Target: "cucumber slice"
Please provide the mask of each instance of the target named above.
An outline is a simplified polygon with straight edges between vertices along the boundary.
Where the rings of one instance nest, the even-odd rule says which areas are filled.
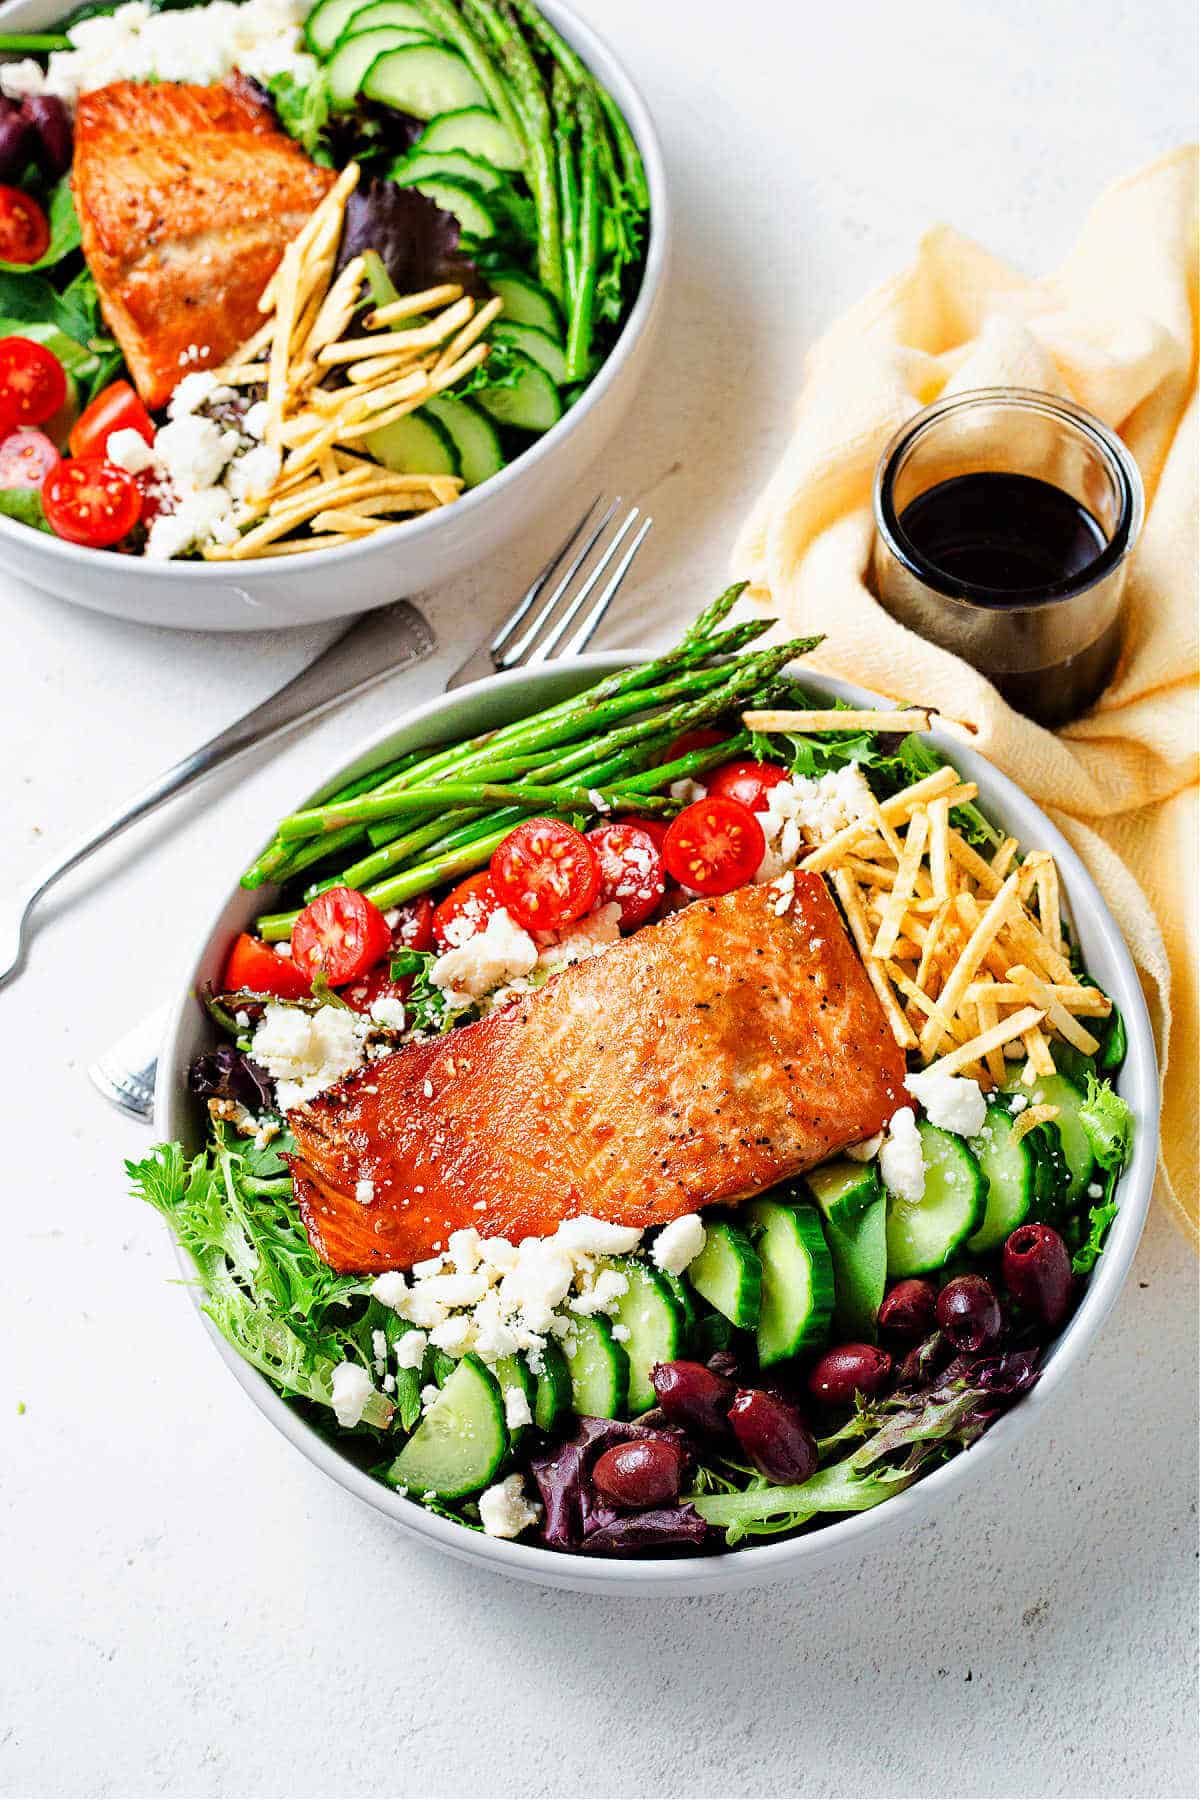
[[[526,1423],[514,1425],[507,1423],[509,1396],[513,1390],[518,1391],[524,1399],[532,1418],[536,1401],[536,1383],[523,1357],[518,1354],[500,1360],[494,1365],[493,1372],[500,1386],[504,1401],[506,1422],[509,1434],[510,1450],[515,1450],[529,1427]]]
[[[623,1346],[614,1339],[611,1326],[605,1318],[577,1316],[572,1320],[572,1332],[563,1347],[571,1382],[573,1408],[578,1415],[589,1417],[617,1417],[627,1404],[630,1376],[629,1358]]]
[[[1016,1078],[1006,1084],[1005,1092],[1024,1095],[1031,1105],[1051,1105],[1058,1108],[1057,1118],[1053,1121],[1059,1132],[1070,1175],[1070,1181],[1064,1204],[1071,1208],[1080,1200],[1093,1177],[1095,1165],[1090,1143],[1079,1116],[1085,1093],[1063,1074],[1037,1078],[1032,1088]]]
[[[503,321],[532,326],[548,334],[559,344],[563,339],[563,324],[561,314],[552,295],[536,281],[516,270],[488,275],[488,285],[504,302]]]
[[[495,235],[498,229],[498,220],[485,204],[482,190],[468,188],[466,183],[438,180],[429,178],[407,184],[417,191],[424,194],[445,211],[451,213],[458,219],[463,231],[475,239],[486,239]]]
[[[719,1221],[707,1227],[704,1248],[686,1270],[687,1279],[696,1292],[733,1325],[742,1329],[756,1329],[761,1312],[762,1262],[744,1231],[730,1223]]]
[[[876,1199],[854,1217],[837,1222],[828,1218],[825,1223],[825,1235],[832,1262],[834,1286],[834,1326],[836,1335],[843,1340],[874,1342],[878,1313],[885,1293],[887,1272],[886,1199],[878,1189]]]
[[[1029,1139],[1033,1133],[1015,1141],[1013,1137],[1015,1119],[1005,1106],[993,1102],[988,1106],[984,1124],[979,1134],[969,1140],[970,1149],[977,1158],[987,1184],[986,1205],[982,1223],[968,1241],[968,1250],[975,1255],[982,1255],[1000,1246],[1010,1233],[1029,1216],[1035,1194],[1035,1154]]]
[[[850,1159],[840,1159],[808,1172],[804,1179],[825,1218],[837,1224],[847,1224],[879,1198],[881,1191],[875,1163],[860,1163]]]
[[[762,1264],[761,1311],[756,1333],[759,1363],[764,1369],[825,1341],[834,1297],[832,1265],[816,1210],[808,1205],[790,1205],[762,1198],[744,1207],[743,1214],[751,1228],[751,1237]]]
[[[572,1407],[572,1382],[569,1367],[561,1349],[555,1340],[548,1338],[542,1353],[542,1365],[537,1381],[534,1409],[534,1422],[542,1432],[553,1432]]]
[[[1050,1222],[1061,1216],[1068,1206],[1072,1177],[1063,1146],[1063,1140],[1056,1121],[1045,1121],[1032,1129],[1027,1135],[1034,1157],[1035,1198],[1034,1215],[1040,1222]]]
[[[327,77],[331,106],[336,112],[354,108],[365,79],[373,63],[387,52],[398,50],[412,44],[430,43],[429,39],[411,31],[396,27],[387,27],[377,30],[355,32],[339,40],[327,68]]]
[[[310,49],[319,56],[328,56],[352,15],[357,11],[364,10],[370,0],[320,0],[310,13],[304,28],[305,37]]]
[[[504,342],[527,356],[547,373],[556,386],[564,386],[567,378],[566,358],[563,348],[550,334],[538,327],[502,320],[493,325],[492,334],[495,340]]]
[[[449,1377],[440,1394],[388,1471],[388,1479],[418,1499],[429,1492],[446,1501],[477,1493],[488,1484],[509,1451],[509,1436],[505,1422],[503,1396],[497,1379],[474,1353],[467,1353]]]
[[[458,476],[462,470],[453,438],[441,423],[433,418],[425,418],[423,410],[408,415],[367,435],[364,441],[370,454],[389,469],[403,474],[437,474]]]
[[[562,415],[562,403],[556,386],[543,369],[518,352],[513,352],[513,360],[519,367],[519,376],[512,386],[485,388],[473,395],[473,400],[501,424],[539,433],[549,430]]]
[[[420,119],[431,119],[441,113],[484,104],[486,96],[464,59],[438,44],[400,49],[380,59],[368,72],[363,88],[368,97]]]
[[[628,1409],[632,1415],[644,1411],[656,1403],[650,1373],[655,1364],[676,1359],[681,1353],[686,1321],[684,1310],[673,1293],[668,1279],[657,1269],[631,1258],[612,1258],[607,1265],[625,1276],[629,1286],[612,1314],[614,1326],[626,1328],[628,1336],[623,1343],[629,1362]]]
[[[478,486],[506,465],[498,434],[491,420],[468,399],[456,399],[442,395],[424,403],[419,416],[429,416],[441,426],[452,440],[459,460],[460,472],[466,488]]]
[[[520,170],[524,164],[524,154],[521,146],[501,120],[486,107],[471,106],[444,113],[433,119],[419,141],[421,151],[459,150],[485,159],[495,167],[509,172]]]
[[[979,1227],[984,1218],[988,1186],[979,1162],[964,1139],[923,1121],[918,1126],[926,1169],[925,1193],[920,1202],[908,1202],[892,1194],[887,1201],[887,1272],[890,1277],[917,1275],[941,1268]]]
[[[431,26],[421,9],[407,0],[356,0],[343,23],[339,35],[343,40],[352,32],[356,34],[388,26],[397,26],[428,40],[438,41],[438,34]]]
[[[505,178],[487,162],[463,152],[454,151],[424,154],[419,147],[416,151],[392,164],[388,172],[389,178],[402,185],[413,185],[422,180],[436,180],[463,181],[485,193],[499,188]]]

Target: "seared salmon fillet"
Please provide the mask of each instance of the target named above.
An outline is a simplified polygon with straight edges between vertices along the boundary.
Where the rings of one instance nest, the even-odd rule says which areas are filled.
[[[474,1225],[484,1236],[549,1236],[565,1218],[586,1214],[645,1229],[712,1203],[745,1199],[878,1131],[905,1101],[904,1060],[822,878],[798,873],[791,899],[772,886],[751,887],[698,903],[555,975],[545,987],[485,1019],[372,1064],[287,1115],[300,1150],[291,1167],[300,1213],[317,1254],[338,1271],[404,1269],[439,1250],[454,1229]],[[373,1184],[368,1205],[355,1196],[362,1182]]]
[[[122,350],[143,401],[152,408],[164,404],[183,375],[221,362],[262,323],[256,301],[285,251],[335,177],[317,166],[276,126],[271,108],[246,82],[223,85],[117,82],[81,96],[76,116],[72,182],[84,253],[97,283],[103,313]]]

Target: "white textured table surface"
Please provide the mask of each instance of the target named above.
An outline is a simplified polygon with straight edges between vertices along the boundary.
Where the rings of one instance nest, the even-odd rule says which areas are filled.
[[[262,1421],[217,1361],[181,1291],[159,1222],[125,1197],[120,1164],[150,1140],[94,1097],[83,1068],[108,1039],[169,990],[212,904],[276,814],[353,741],[433,683],[429,668],[322,725],[272,761],[193,795],[77,880],[43,916],[26,974],[0,997],[5,1125],[5,1254],[0,1265],[0,1792],[6,1795],[794,1796],[819,1795],[1185,1796],[1195,1792],[1195,1267],[1164,1219],[1152,1219],[1133,1276],[1092,1358],[1042,1434],[961,1496],[952,1512],[862,1564],[812,1582],[720,1600],[607,1604],[484,1578],[412,1546],[313,1470]],[[945,217],[1033,271],[1056,262],[1098,187],[1193,133],[1194,23],[1188,0],[1010,0],[1003,6],[863,0],[826,8],[774,0],[590,0],[581,8],[627,55],[659,120],[676,195],[679,251],[662,355],[626,436],[601,462],[602,483],[649,501],[660,523],[607,643],[657,638],[725,581],[729,538],[782,440],[803,351],[830,316],[900,264],[925,226]],[[5,610],[0,861],[6,888],[44,853],[275,684],[303,655],[299,643],[207,639],[130,629],[21,590],[0,575]],[[445,636],[499,614],[560,528],[427,599]]]

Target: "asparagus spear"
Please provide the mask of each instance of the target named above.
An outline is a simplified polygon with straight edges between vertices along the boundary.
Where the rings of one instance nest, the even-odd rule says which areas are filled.
[[[571,295],[566,350],[567,375],[569,381],[581,381],[590,374],[592,363],[591,350],[595,293],[600,242],[599,110],[590,85],[578,88],[576,98],[580,127],[580,192],[576,283]]]
[[[642,212],[649,208],[649,193],[643,163],[629,127],[615,101],[595,79],[580,58],[530,0],[511,0],[514,11],[577,86],[589,86],[595,90],[619,153],[625,179],[635,203]]]
[[[439,803],[463,806],[513,804],[528,810],[558,813],[577,811],[594,812],[633,810],[639,805],[654,814],[670,813],[676,804],[666,799],[646,799],[640,790],[633,797],[621,789],[525,783],[470,783],[448,782],[436,788],[421,788],[390,796],[365,795],[334,806],[308,809],[286,817],[280,824],[280,835],[286,840],[338,832],[348,824],[367,821],[399,811],[421,811]]]
[[[564,255],[566,293],[572,303],[578,286],[579,244],[578,240],[580,197],[575,145],[578,124],[571,84],[560,66],[556,65],[553,72],[551,93],[554,119],[554,136]]]

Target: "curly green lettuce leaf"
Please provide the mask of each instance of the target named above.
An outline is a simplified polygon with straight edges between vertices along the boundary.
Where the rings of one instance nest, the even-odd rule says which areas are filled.
[[[51,529],[46,519],[39,490],[27,488],[0,489],[0,514],[47,533]]]
[[[1087,1078],[1087,1093],[1079,1117],[1097,1163],[1106,1171],[1120,1171],[1128,1161],[1133,1142],[1133,1116],[1131,1110],[1107,1080],[1102,1081],[1089,1071]]]
[[[1104,1247],[1108,1232],[1119,1211],[1119,1206],[1114,1197],[1106,1197],[1103,1201],[1089,1209],[1087,1235],[1072,1257],[1072,1272],[1077,1275],[1089,1275],[1099,1259]],[[1109,1176],[1108,1193],[1115,1184],[1115,1176]]]

